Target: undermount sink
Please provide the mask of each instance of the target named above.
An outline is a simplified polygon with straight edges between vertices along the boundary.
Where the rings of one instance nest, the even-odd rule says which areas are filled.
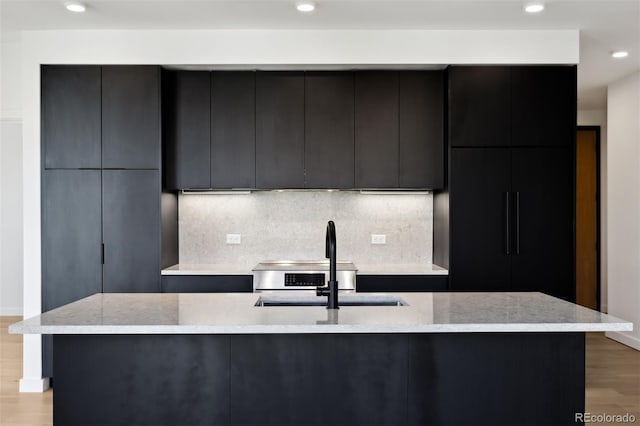
[[[327,306],[327,299],[323,297],[311,296],[260,296],[254,306],[258,307],[279,306]],[[394,296],[339,296],[339,306],[409,306],[402,298]]]

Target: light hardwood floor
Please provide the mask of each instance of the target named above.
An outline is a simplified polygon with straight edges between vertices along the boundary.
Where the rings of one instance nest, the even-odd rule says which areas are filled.
[[[586,411],[595,414],[608,414],[612,415],[630,413],[636,417],[635,424],[640,424],[640,353],[605,337],[603,333],[589,333],[587,337],[586,356]],[[22,372],[22,335],[8,335],[7,330],[9,324],[22,320],[18,317],[0,317],[0,426],[11,426],[52,425],[52,405],[53,391],[30,394],[18,393],[18,382]]]

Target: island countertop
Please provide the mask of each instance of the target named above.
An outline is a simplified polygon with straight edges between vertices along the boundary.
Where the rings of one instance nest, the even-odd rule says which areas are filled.
[[[632,330],[632,323],[540,293],[495,292],[491,293],[389,293],[385,295],[403,299],[408,306],[343,306],[338,311],[328,310],[323,306],[280,306],[256,307],[256,301],[266,293],[96,294],[10,326],[9,332],[21,334],[252,334],[339,333],[437,333],[480,332],[558,332],[625,331]],[[384,294],[340,294],[341,301],[356,297],[361,299]]]

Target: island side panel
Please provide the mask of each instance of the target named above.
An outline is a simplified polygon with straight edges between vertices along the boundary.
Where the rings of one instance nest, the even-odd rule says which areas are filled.
[[[576,425],[575,413],[583,413],[585,405],[585,333],[461,333],[457,334],[434,334],[414,335],[410,336],[409,417],[408,425],[550,425]]]
[[[211,425],[229,425],[229,336],[157,335],[55,335],[54,340],[54,363],[56,371],[54,406],[54,424],[71,426],[108,425]]]

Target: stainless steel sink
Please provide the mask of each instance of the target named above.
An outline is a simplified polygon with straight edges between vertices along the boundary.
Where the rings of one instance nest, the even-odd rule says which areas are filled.
[[[254,306],[258,307],[281,306],[327,306],[327,301],[326,297],[307,296],[260,296]],[[381,296],[371,295],[345,296],[339,295],[339,306],[409,306],[402,298],[394,296]]]

